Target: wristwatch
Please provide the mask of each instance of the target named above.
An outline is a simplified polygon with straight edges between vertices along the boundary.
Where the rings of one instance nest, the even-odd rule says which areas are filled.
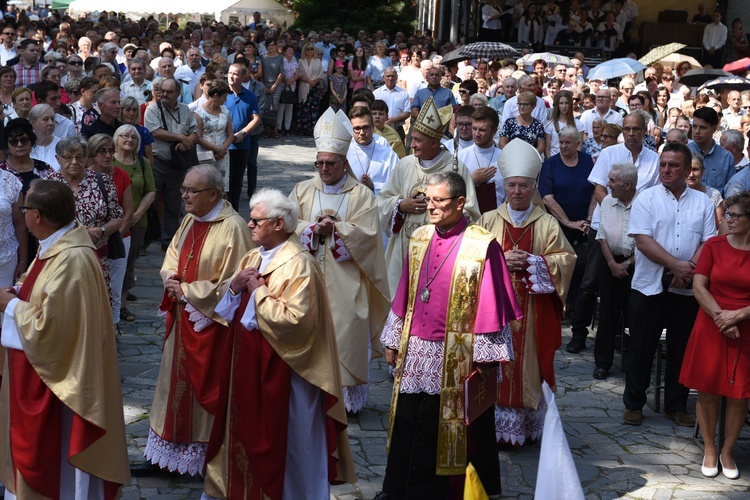
[[[104,235],[106,231],[106,230],[105,226],[101,226],[100,229],[102,233],[102,235]]]

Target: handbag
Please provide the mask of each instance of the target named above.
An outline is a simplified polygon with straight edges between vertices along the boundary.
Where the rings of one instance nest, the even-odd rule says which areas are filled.
[[[198,165],[200,162],[198,158],[195,144],[190,149],[183,151],[176,149],[176,147],[180,142],[170,142],[171,159],[168,166],[178,170],[186,170],[193,166]],[[166,122],[164,111],[161,102],[156,102],[159,109],[164,129],[169,131]]]
[[[297,102],[297,96],[296,92],[287,87],[282,91],[279,102],[283,104],[293,104]]]
[[[126,252],[122,236],[119,230],[117,230],[109,236],[107,244],[108,246],[108,252],[107,257],[112,260],[124,258],[126,257]],[[100,172],[96,172],[97,184],[104,198],[105,203],[107,207],[109,206],[107,193],[104,184],[102,175]],[[109,208],[107,208],[107,215],[109,218]]]

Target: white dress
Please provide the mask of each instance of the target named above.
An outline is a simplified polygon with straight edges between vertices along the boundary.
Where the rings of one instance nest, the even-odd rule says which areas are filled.
[[[198,106],[194,112],[201,118],[203,125],[203,139],[210,143],[217,145],[223,144],[227,140],[226,129],[229,112],[225,106],[221,106],[219,115],[213,115],[206,111],[202,106]],[[225,192],[229,192],[229,155],[228,153],[220,160],[216,160],[212,163],[221,171],[224,181],[224,186]],[[199,144],[197,147],[198,153],[208,151]]]

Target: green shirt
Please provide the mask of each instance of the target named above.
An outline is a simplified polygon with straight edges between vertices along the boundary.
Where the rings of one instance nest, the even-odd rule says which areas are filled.
[[[137,210],[144,196],[149,193],[156,191],[154,179],[150,163],[147,158],[143,157],[143,168],[137,156],[134,164],[126,165],[113,158],[114,165],[121,168],[127,173],[131,180],[131,190],[133,201],[134,210]],[[145,215],[137,223],[133,225],[133,228],[143,229],[147,227],[148,223],[148,219]]]

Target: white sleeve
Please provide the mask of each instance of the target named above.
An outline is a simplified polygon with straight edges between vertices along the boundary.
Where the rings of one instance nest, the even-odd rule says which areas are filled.
[[[3,314],[2,325],[2,333],[0,341],[3,347],[15,349],[19,350],[23,350],[20,340],[20,337],[15,323],[14,312],[16,306],[21,300],[17,298],[13,298],[8,304]]]
[[[228,322],[231,322],[241,302],[241,294],[233,295],[227,290],[223,298],[219,302],[214,311]]]
[[[251,330],[258,328],[256,313],[255,302],[254,298],[257,291],[257,289],[252,292],[244,313],[240,321],[240,322],[246,329]]]
[[[628,236],[633,237],[636,235],[642,235],[653,236],[653,220],[651,206],[645,202],[646,196],[642,195],[637,197],[633,203],[631,210],[631,214],[628,231]]]

